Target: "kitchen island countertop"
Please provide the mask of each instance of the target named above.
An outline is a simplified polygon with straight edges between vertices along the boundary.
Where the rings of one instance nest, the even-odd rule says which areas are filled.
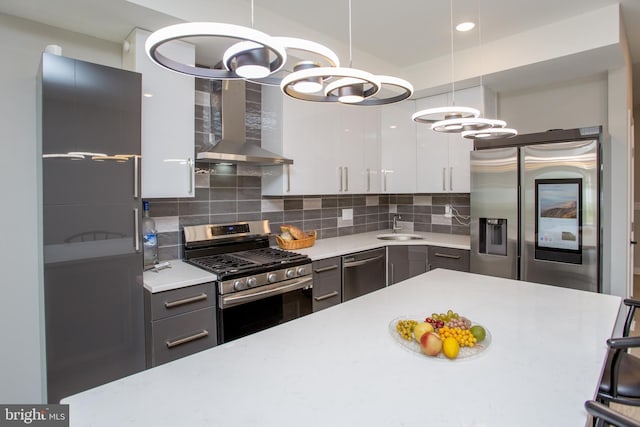
[[[555,425],[572,426],[586,425],[587,416],[583,402],[594,397],[607,350],[605,342],[611,335],[621,305],[619,297],[446,270],[437,269],[389,287],[275,327],[154,368],[64,399],[61,403],[70,404],[70,425],[83,427],[120,426],[297,426],[489,426],[498,427]],[[453,361],[434,359],[400,346],[389,331],[394,319],[402,315],[423,316],[452,309],[489,329],[492,339],[490,346],[476,358]]]

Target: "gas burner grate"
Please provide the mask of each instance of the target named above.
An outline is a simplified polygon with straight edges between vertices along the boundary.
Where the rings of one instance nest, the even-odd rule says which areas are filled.
[[[219,254],[215,255],[202,257],[191,260],[194,264],[215,272],[235,272],[244,269],[256,267],[256,263],[230,254]]]

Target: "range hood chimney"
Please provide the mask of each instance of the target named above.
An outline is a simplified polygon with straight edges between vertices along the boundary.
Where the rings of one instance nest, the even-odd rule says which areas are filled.
[[[222,139],[212,148],[208,151],[197,153],[196,160],[212,163],[238,163],[258,165],[273,165],[292,164],[293,160],[285,158],[280,155],[264,149],[254,143],[246,141],[245,119],[246,103],[246,90],[244,81],[225,81],[222,86]]]

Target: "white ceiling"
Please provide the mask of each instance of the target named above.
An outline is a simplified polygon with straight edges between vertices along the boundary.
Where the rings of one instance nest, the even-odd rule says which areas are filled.
[[[0,0],[0,12],[120,43],[134,26],[154,30],[166,25],[187,20],[226,22],[249,26],[251,13],[250,0],[93,0]],[[352,0],[352,34],[355,65],[359,53],[367,54],[401,68],[450,53],[450,2],[446,0]],[[640,62],[640,25],[633,24],[640,22],[640,0],[453,0],[454,22],[467,16],[479,19],[480,27],[468,33],[455,33],[454,50],[476,46],[480,43],[490,41],[620,2],[634,62]],[[348,53],[324,41],[331,40],[348,46],[348,0],[326,0],[319,2],[300,0],[255,0],[254,22],[257,29],[272,28],[277,20],[278,35],[305,37],[305,31],[326,36],[323,42],[337,51],[343,64],[348,62]]]

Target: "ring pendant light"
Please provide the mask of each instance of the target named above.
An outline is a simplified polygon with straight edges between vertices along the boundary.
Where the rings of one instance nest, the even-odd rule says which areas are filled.
[[[294,72],[299,70],[322,67],[323,65],[329,67],[340,67],[339,57],[333,51],[321,44],[303,39],[297,38],[276,36],[272,38],[287,50],[288,59],[291,57],[290,51],[300,51],[304,53],[305,57],[312,54],[312,59],[306,59],[296,63],[293,67]],[[320,92],[323,88],[323,81],[321,77],[311,77],[305,80],[302,80],[296,83],[294,89],[299,92],[304,93],[311,93]],[[260,84],[276,86],[280,86],[283,79],[282,77],[269,76],[261,79],[246,79],[249,81]]]
[[[410,97],[413,93],[413,86],[405,80],[390,76],[374,75],[365,71],[352,68],[352,13],[351,0],[349,0],[349,67],[321,67],[310,64],[297,68],[282,80],[281,85],[282,92],[295,99],[319,102],[338,102],[359,105],[382,105],[397,102]],[[311,82],[324,83],[328,80],[338,78],[325,86],[322,95],[314,95],[309,91],[305,91],[305,87],[302,83]],[[392,86],[400,89],[400,93],[389,96],[375,97],[384,85]],[[314,90],[320,86],[313,86]]]
[[[232,79],[242,79],[243,77],[231,70],[224,70],[201,67],[176,61],[160,53],[158,49],[164,44],[171,41],[191,37],[211,37],[235,39],[253,43],[266,49],[276,57],[269,64],[270,73],[278,71],[282,68],[286,60],[286,52],[284,47],[270,36],[260,31],[250,28],[231,24],[207,22],[193,22],[172,25],[153,32],[148,38],[145,44],[145,48],[152,61],[168,69],[179,73],[202,78],[223,80]]]
[[[479,129],[467,128],[462,131],[461,136],[467,139],[479,139],[488,140],[506,138],[514,136],[518,134],[516,129],[506,127],[506,122],[500,120],[496,121],[500,123],[486,129]],[[482,46],[480,19],[480,0],[477,0],[478,28],[478,40],[479,46]],[[483,88],[483,76],[481,73],[480,78],[480,87]],[[482,91],[482,96],[484,102],[484,91]],[[484,56],[480,57],[484,59]]]
[[[226,50],[223,56],[223,65],[228,71],[232,71],[244,78],[262,78],[266,77],[282,68],[286,61],[286,52],[284,60],[276,70],[271,66],[269,49],[263,45],[250,41],[242,41],[233,45]],[[251,28],[254,29],[254,1],[251,0],[250,4],[251,8]]]
[[[319,102],[340,102],[337,95],[328,95],[320,94],[302,93],[295,90],[295,85],[302,81],[309,79],[318,78],[325,80],[336,77],[352,79],[365,87],[362,95],[366,98],[375,95],[380,89],[382,84],[377,76],[362,70],[344,67],[314,67],[296,71],[283,78],[281,84],[281,90],[287,95],[300,100]]]
[[[454,48],[453,0],[450,0],[450,36],[451,58],[451,71],[452,105],[447,107],[439,107],[422,110],[417,112],[412,115],[412,119],[419,123],[431,124],[434,131],[452,133],[456,132],[458,133],[464,131],[464,123],[468,126],[474,126],[473,120],[477,119],[480,115],[480,111],[474,108],[455,105],[455,73]],[[474,125],[478,126],[477,121]]]
[[[504,128],[496,127],[488,129],[484,130],[480,130],[464,131],[461,134],[462,137],[469,139],[481,139],[485,140],[498,139],[505,138],[518,135],[517,129],[502,127]]]
[[[459,133],[465,131],[479,131],[489,129],[495,127],[502,127],[506,126],[506,121],[489,119],[479,117],[477,118],[467,118],[449,119],[433,123],[431,129],[438,132],[449,133]]]
[[[284,68],[287,60],[287,50],[291,49],[303,51],[316,55],[318,60],[325,61],[329,67],[339,66],[337,55],[329,49],[317,43],[298,38],[282,37],[273,37],[263,32],[254,29],[254,0],[251,0],[251,28],[232,24],[208,22],[201,22],[177,24],[163,28],[151,34],[145,44],[146,52],[153,62],[172,71],[196,77],[217,80],[226,80],[243,79],[261,84],[279,85],[282,79],[271,76]],[[224,53],[222,60],[225,69],[214,69],[180,62],[161,54],[161,46],[171,41],[190,37],[227,38],[237,40]]]

